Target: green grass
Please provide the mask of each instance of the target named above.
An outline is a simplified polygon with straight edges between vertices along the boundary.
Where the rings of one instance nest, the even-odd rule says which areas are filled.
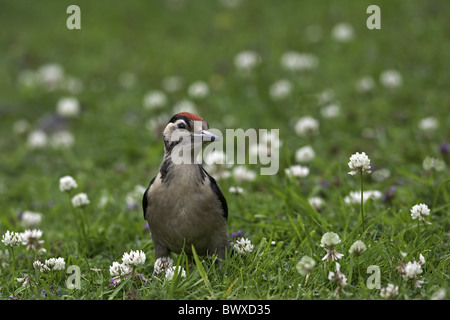
[[[65,285],[70,273],[41,274],[31,267],[36,254],[22,246],[14,248],[14,266],[11,255],[0,262],[0,299],[41,299],[381,299],[380,290],[367,288],[368,266],[380,267],[382,288],[391,283],[400,287],[396,299],[429,299],[441,288],[449,295],[449,221],[450,203],[449,154],[439,150],[442,143],[450,143],[448,105],[450,44],[445,33],[450,27],[446,13],[450,6],[444,1],[393,1],[380,3],[382,30],[367,30],[366,25],[368,1],[337,1],[305,2],[283,0],[275,5],[270,1],[243,0],[238,8],[227,8],[218,1],[115,1],[76,1],[81,9],[81,30],[66,29],[67,3],[18,1],[3,3],[0,11],[1,45],[0,68],[0,235],[8,231],[24,232],[19,214],[28,210],[42,213],[43,246],[47,252],[39,258],[63,257],[67,264],[81,268],[81,289],[70,289]],[[257,176],[256,180],[239,182],[234,177],[218,179],[229,205],[228,233],[240,231],[255,244],[252,254],[229,256],[220,271],[215,258],[172,255],[173,260],[186,268],[186,277],[167,282],[163,276],[153,277],[154,248],[136,195],[136,206],[127,206],[127,196],[138,185],[146,187],[161,165],[163,142],[148,127],[149,120],[162,117],[168,121],[177,102],[186,98],[195,102],[197,113],[222,132],[229,128],[280,129],[280,171],[274,176]],[[385,192],[396,185],[393,199],[368,200],[365,204],[365,232],[361,232],[360,204],[347,205],[343,198],[360,188],[359,176],[349,176],[348,159],[354,152],[366,151],[376,169],[387,168],[391,176],[379,182],[364,174],[364,189]],[[84,89],[74,94],[65,89],[47,90],[40,86],[23,87],[18,80],[25,70],[35,71],[49,62],[63,66],[66,75],[78,78]],[[110,285],[109,265],[120,260],[124,252],[140,249],[147,254],[146,264],[136,268],[148,281],[126,279],[117,288]],[[338,262],[349,283],[334,297],[337,284],[327,279],[330,271],[336,272],[335,263],[321,261],[326,252],[320,245],[322,235],[330,230],[340,235],[341,242],[335,249],[344,255]],[[27,141],[30,132],[44,127],[49,137],[61,128],[74,134],[75,142],[70,148],[28,148]],[[292,73],[280,67],[280,56],[290,50],[314,54],[320,60],[317,69]],[[285,169],[296,163],[295,150],[309,144],[316,152],[307,177],[294,180],[285,176]],[[424,258],[421,289],[401,277],[397,269],[402,252],[407,254],[405,262]],[[52,123],[58,99],[68,96],[76,97],[82,106],[79,116]],[[235,70],[234,57],[244,50],[256,51],[262,60],[249,77],[244,77]],[[298,118],[309,115],[320,121],[319,134],[300,138],[293,129]],[[324,118],[318,95],[331,89],[341,110],[337,118]],[[147,111],[141,101],[149,90],[164,90],[169,101],[165,107]],[[277,80],[290,79],[294,89],[287,98],[275,102],[269,95],[269,87]],[[332,26],[345,21],[353,26],[355,38],[342,44],[331,37]],[[208,82],[211,92],[205,99],[193,100],[187,96],[187,86],[197,80]],[[390,68],[402,74],[403,85],[389,89],[380,84],[379,75]],[[430,207],[429,226],[411,219],[409,209],[422,201]],[[70,196],[59,191],[59,177],[73,175],[79,186]],[[296,264],[306,254],[317,262],[307,279],[297,271]],[[176,75],[185,80],[181,90],[172,93],[163,89],[163,79]],[[425,171],[421,164],[428,155],[446,162],[444,171]],[[81,210],[73,208],[70,199],[77,192],[86,192],[91,203]],[[357,91],[354,84],[364,76],[372,76],[376,86],[366,94]],[[417,123],[428,116],[436,118],[440,126],[427,134],[420,130]],[[358,238],[366,244],[368,250],[356,259],[347,251]],[[321,28],[320,40],[310,41],[306,32],[311,25]],[[322,196],[325,205],[318,211],[308,204],[309,197]],[[85,216],[88,233],[83,238],[78,231],[79,212]],[[33,280],[33,285],[25,287],[13,279],[28,274]],[[120,76],[131,73],[136,79],[130,86],[120,85]],[[229,194],[229,187],[238,185],[245,189],[243,195]],[[21,134],[13,129],[20,119],[29,125]],[[248,165],[249,169],[259,172],[260,165]],[[0,242],[2,253],[8,249]]]

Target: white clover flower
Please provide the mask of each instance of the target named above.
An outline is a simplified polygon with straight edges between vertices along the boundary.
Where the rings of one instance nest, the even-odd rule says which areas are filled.
[[[343,287],[347,285],[347,278],[340,270],[340,265],[337,261],[336,263],[336,273],[330,271],[328,277],[329,280],[332,281],[336,282],[341,287]]]
[[[328,118],[329,119],[334,118],[338,116],[340,112],[340,108],[339,104],[335,103],[333,103],[326,106],[321,109],[321,113],[324,118]]]
[[[78,186],[74,178],[70,176],[66,175],[68,176],[64,176],[59,179],[59,187],[61,192],[64,192],[69,191],[78,187]]]
[[[351,191],[348,196],[344,197],[344,202],[347,204],[359,204],[361,200],[361,191]],[[364,203],[369,199],[377,200],[378,199],[382,198],[383,195],[381,191],[375,190],[365,190],[363,193],[363,203]]]
[[[145,109],[150,110],[165,106],[167,103],[167,98],[164,92],[157,90],[152,90],[145,94],[144,98],[143,99],[143,105]]]
[[[17,233],[13,231],[9,231],[9,229],[2,237],[2,241],[6,246],[15,247],[13,246],[18,246],[22,244],[22,239],[20,233]]]
[[[22,242],[22,244],[26,246],[27,250],[32,249],[32,250],[36,250],[40,248],[42,246],[44,242],[43,240],[39,240],[42,236],[43,232],[42,231],[37,229],[33,229],[33,230],[28,229],[21,233],[20,235]]]
[[[324,204],[324,202],[323,198],[316,196],[317,197],[312,197],[308,199],[308,201],[311,206],[312,207],[317,210],[320,210]]]
[[[281,79],[272,84],[269,89],[269,93],[272,99],[272,100],[276,101],[284,99],[290,95],[292,91],[292,84],[289,80]]]
[[[44,263],[48,268],[49,270],[53,271],[57,271],[64,270],[66,264],[63,258],[61,257],[57,258],[52,258],[45,260],[45,263]]]
[[[44,131],[40,130],[34,130],[36,131],[32,131],[28,136],[27,141],[28,148],[29,147],[33,149],[37,149],[42,148],[46,146],[48,142],[48,138],[46,133]]]
[[[361,171],[371,173],[370,168],[370,161],[369,157],[364,153],[366,152],[359,153],[357,152],[351,156],[348,165],[350,169],[354,170],[355,171],[350,171],[349,174],[353,175]]]
[[[306,255],[302,257],[301,260],[297,263],[296,268],[299,273],[303,275],[306,275],[310,273],[314,267],[316,263],[314,259]]]
[[[401,74],[396,70],[386,70],[381,73],[380,77],[380,81],[383,86],[391,89],[396,88],[402,85],[403,81]]]
[[[421,266],[425,264],[425,259],[423,255],[421,253],[419,256],[419,262],[418,262]]]
[[[131,251],[128,253],[125,252],[123,255],[122,260],[126,265],[136,266],[138,265],[142,265],[145,263],[146,257],[145,253],[141,250],[137,250],[135,251]]]
[[[410,209],[411,215],[411,216],[413,220],[418,219],[422,221],[426,224],[432,224],[424,219],[424,218],[430,214],[430,210],[426,204],[421,203],[416,205],[415,205]]]
[[[309,174],[309,168],[304,166],[298,165],[294,165],[290,167],[285,169],[285,174],[290,177],[302,178],[308,176]]]
[[[302,136],[308,136],[313,135],[317,133],[319,129],[319,123],[317,120],[310,116],[306,116],[301,118],[296,122],[294,129],[297,135]]]
[[[119,262],[115,261],[110,267],[109,269],[111,277],[112,276],[119,276],[128,274],[132,271],[131,267],[124,263],[120,264]]]
[[[402,253],[401,252],[402,258],[398,266],[397,267],[399,274],[406,280],[413,280],[414,282],[415,287],[419,287],[420,288],[423,281],[418,278],[419,275],[423,272],[422,270],[422,266],[425,262],[425,260],[422,254],[420,254],[418,263],[415,259],[413,262],[409,261],[409,262],[405,264],[404,261],[406,254]]]
[[[183,278],[187,277],[186,276],[186,272],[183,267],[180,271],[180,267],[178,266],[174,266],[167,268],[165,271],[165,279],[168,281],[172,281],[175,274],[177,274]]]
[[[421,119],[418,125],[418,126],[420,130],[425,132],[429,132],[433,131],[437,129],[439,125],[437,119],[434,117],[426,117],[428,118]]]
[[[252,181],[256,178],[256,174],[254,171],[247,169],[244,165],[234,166],[232,173],[233,176],[236,181]]]
[[[57,114],[65,118],[75,117],[79,115],[80,111],[80,105],[78,99],[77,99],[73,97],[65,97],[58,100],[56,110]]]
[[[333,27],[332,31],[332,35],[333,39],[339,42],[348,42],[354,39],[354,31],[352,25],[348,23],[338,23]]]
[[[315,152],[313,148],[310,146],[308,145],[298,149],[295,154],[295,158],[297,162],[302,163],[306,163],[311,161],[315,156]]]
[[[336,245],[338,245],[341,241],[339,237],[336,233],[332,232],[326,232],[322,237],[320,246],[326,249],[327,253],[322,259],[323,260],[336,260],[341,258],[345,255],[339,253],[334,249]]]
[[[365,252],[367,249],[366,245],[360,240],[356,240],[351,246],[349,250],[349,253],[355,255],[353,256],[358,256]]]
[[[241,238],[237,240],[236,241],[233,246],[236,251],[241,254],[245,254],[249,253],[253,251],[253,245],[249,239],[245,238]]]
[[[446,289],[440,289],[436,291],[431,298],[431,300],[445,300],[446,298]]]
[[[56,63],[49,63],[41,66],[38,70],[36,74],[37,80],[39,83],[43,84],[46,89],[50,91],[57,89],[61,85],[63,81],[65,76],[64,74],[64,70],[62,66]]]
[[[441,171],[445,170],[445,161],[428,156],[424,159],[424,160],[422,164],[424,170],[429,171],[433,170],[433,169],[437,171]]]
[[[312,54],[308,53],[301,53],[294,51],[286,51],[281,57],[280,61],[282,68],[283,68],[289,71],[300,71],[313,69],[317,67],[319,63],[318,57]]]
[[[203,81],[197,81],[193,83],[188,87],[188,94],[191,98],[196,99],[202,99],[206,97],[209,93],[209,87],[207,83]]]
[[[86,193],[80,193],[76,195],[71,200],[74,207],[82,207],[88,205],[90,202]]]
[[[20,283],[22,283],[22,286],[25,287],[28,285],[31,285],[33,282],[30,276],[26,275],[24,277],[20,278],[16,278],[16,280]]]
[[[356,84],[356,88],[358,92],[363,93],[371,91],[375,86],[375,82],[373,78],[369,76],[365,76],[358,80],[358,81]]]
[[[258,53],[257,53],[253,51],[247,50],[239,53],[235,56],[234,60],[234,64],[237,70],[244,73],[248,73],[252,71],[255,67],[259,65],[261,61],[261,58]]]
[[[42,214],[40,213],[29,211],[24,211],[21,215],[20,219],[21,221],[22,226],[26,228],[37,227],[40,223],[42,219]]]
[[[154,273],[157,274],[167,269],[172,267],[174,262],[170,257],[161,257],[156,260],[154,264]]]
[[[333,248],[341,242],[339,235],[333,232],[326,232],[322,237],[320,246],[327,249],[331,249]]]
[[[64,148],[70,148],[75,143],[75,139],[72,133],[68,131],[62,130],[52,134],[50,138],[50,144],[53,148],[57,149]]]
[[[419,263],[415,261],[413,262],[409,261],[404,267],[404,274],[402,275],[404,279],[408,280],[409,279],[415,279],[417,276],[418,275],[422,273],[422,269],[420,264]]]
[[[49,267],[45,264],[38,260],[35,260],[33,263],[33,268],[38,271],[41,272],[46,272],[50,271]]]
[[[390,298],[394,297],[398,295],[398,291],[399,287],[397,286],[392,285],[394,284],[389,283],[386,288],[382,288],[380,291],[380,296],[384,298]]]
[[[244,190],[242,187],[236,186],[232,186],[229,188],[229,192],[233,194],[242,194]]]

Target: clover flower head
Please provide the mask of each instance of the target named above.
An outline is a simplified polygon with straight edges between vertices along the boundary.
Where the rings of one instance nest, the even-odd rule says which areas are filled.
[[[422,221],[426,224],[432,224],[424,219],[424,218],[430,214],[430,210],[426,204],[421,203],[416,205],[415,205],[410,209],[411,215],[411,216],[413,220],[418,219]]]
[[[124,253],[122,259],[124,264],[132,266],[142,265],[145,263],[146,257],[145,253],[141,250],[137,250],[135,251],[131,251],[128,253]]]
[[[348,165],[351,170],[354,170],[349,172],[350,175],[353,175],[361,171],[362,172],[366,172],[371,173],[370,168],[370,161],[369,157],[364,153],[366,152],[359,153],[357,152],[350,157]]]
[[[44,242],[43,240],[39,240],[42,236],[43,232],[41,230],[35,229],[28,229],[24,231],[24,232],[20,234],[22,240],[22,244],[26,246],[28,251],[30,249],[35,250],[41,247]]]
[[[80,106],[79,102],[76,98],[72,97],[64,97],[59,100],[57,104],[57,113],[62,117],[68,118],[77,116],[80,112]]]
[[[347,285],[347,278],[340,270],[340,264],[336,262],[336,272],[334,272],[330,271],[328,277],[329,280],[332,281],[336,282],[341,287],[343,287]]]
[[[193,83],[188,87],[188,95],[192,98],[197,99],[201,99],[206,97],[209,93],[209,87],[207,83],[203,81],[197,81]]]
[[[243,189],[242,187],[236,186],[232,186],[229,188],[229,192],[233,194],[242,194],[244,190]]]
[[[301,118],[296,122],[295,127],[296,128],[294,128],[297,135],[302,136],[308,136],[313,135],[317,133],[319,129],[319,122],[314,118],[310,116],[306,116]]]
[[[119,276],[129,274],[131,271],[132,270],[130,266],[124,263],[120,263],[116,261],[114,261],[112,265],[111,265],[109,269],[111,277],[112,276]]]
[[[399,287],[389,283],[386,288],[382,288],[380,291],[380,296],[384,298],[390,298],[394,297],[398,295],[398,291]]]
[[[38,260],[35,260],[33,263],[33,268],[40,272],[46,272],[50,271],[49,267],[45,264]]]
[[[247,238],[243,238],[243,237],[235,241],[233,248],[240,254],[245,254],[249,253],[253,251],[253,245],[249,239]]]
[[[146,93],[143,99],[143,104],[144,108],[148,110],[152,110],[163,106],[167,104],[167,98],[165,93],[161,91],[157,90],[153,90]]]
[[[415,261],[410,261],[406,263],[404,263],[405,256],[406,255],[402,254],[402,258],[400,261],[399,266],[398,264],[397,269],[400,275],[406,280],[413,280],[414,282],[415,287],[419,287],[420,289],[422,282],[423,284],[423,280],[419,279],[418,276],[423,273],[422,267],[425,263],[425,260],[422,254],[420,254],[419,259],[419,261],[413,260]]]
[[[285,169],[285,174],[290,177],[294,177],[301,178],[308,176],[310,171],[308,167],[303,166],[299,165],[294,165],[290,167]]]
[[[295,158],[297,162],[302,163],[306,163],[311,161],[315,156],[315,152],[313,148],[311,146],[307,145],[297,150],[295,154]]]
[[[300,274],[305,275],[309,274],[311,272],[315,265],[316,264],[314,259],[306,255],[301,258],[301,260],[297,263],[296,268],[297,270]]]
[[[185,272],[184,268],[180,268],[179,266],[172,266],[168,268],[167,268],[165,272],[165,279],[168,281],[172,281],[174,276],[177,274],[184,278],[186,277],[186,270]]]
[[[327,249],[331,249],[341,242],[339,235],[333,232],[327,232],[322,236],[321,243],[321,247],[323,247]]]
[[[321,243],[321,247],[325,248],[327,252],[327,254],[321,259],[324,260],[335,260],[339,259],[343,257],[343,254],[342,254],[338,252],[334,249],[336,245],[340,243],[341,241],[339,237],[336,233],[332,232],[327,232],[322,236]]]
[[[42,219],[42,214],[40,213],[29,211],[25,211],[21,214],[20,218],[22,226],[27,227],[25,228],[31,227],[35,227],[39,225]]]
[[[349,252],[355,256],[358,256],[365,252],[367,248],[365,244],[360,240],[356,240],[351,246],[349,250]]]
[[[61,257],[57,258],[52,258],[45,260],[45,264],[49,270],[56,271],[64,270],[66,264],[63,258]]]
[[[158,274],[159,273],[173,266],[174,261],[169,257],[161,257],[156,260],[154,264],[154,273]]]
[[[10,231],[8,230],[2,237],[2,241],[6,246],[15,247],[13,246],[18,246],[22,244],[22,239],[20,233],[14,232],[15,231]]]
[[[74,178],[71,176],[66,175],[66,176],[61,177],[59,180],[59,187],[61,192],[64,192],[69,191],[78,187],[78,186]]]
[[[90,202],[86,193],[80,193],[76,195],[71,200],[74,207],[82,207],[88,205]]]
[[[423,168],[425,171],[429,171],[433,170],[433,169],[437,171],[441,171],[445,170],[445,166],[446,166],[444,161],[439,159],[428,156],[424,159],[424,160],[422,164]]]

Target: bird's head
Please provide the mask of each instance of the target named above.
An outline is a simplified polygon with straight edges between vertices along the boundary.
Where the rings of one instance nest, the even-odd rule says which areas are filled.
[[[176,144],[182,143],[191,145],[200,144],[204,144],[210,142],[217,141],[219,137],[208,131],[208,124],[204,119],[192,113],[186,112],[182,112],[174,115],[170,120],[163,132],[164,143],[167,150],[172,149]]]

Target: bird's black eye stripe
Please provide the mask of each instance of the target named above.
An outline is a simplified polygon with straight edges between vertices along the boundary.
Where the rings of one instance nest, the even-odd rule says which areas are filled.
[[[179,122],[177,126],[178,126],[178,128],[182,129],[186,129],[186,124],[183,122]]]

